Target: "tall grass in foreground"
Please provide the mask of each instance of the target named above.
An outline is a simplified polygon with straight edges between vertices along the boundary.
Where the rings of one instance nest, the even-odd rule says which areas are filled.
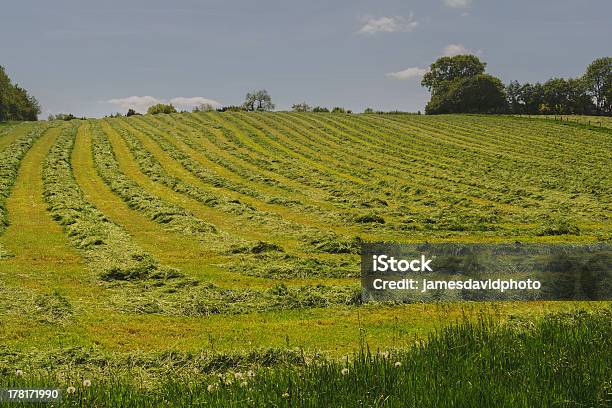
[[[163,379],[155,388],[145,388],[136,381],[118,378],[93,378],[91,386],[84,386],[81,380],[59,384],[55,377],[40,375],[5,376],[0,387],[60,387],[65,395],[59,406],[119,407],[187,406],[233,407],[237,406],[300,407],[598,407],[612,406],[612,308],[594,312],[576,312],[550,315],[536,321],[517,320],[502,324],[487,315],[475,321],[466,319],[437,332],[411,348],[392,352],[372,352],[365,346],[351,358],[343,361],[326,360],[310,364],[306,358],[302,366],[284,366],[198,376],[182,375]],[[64,393],[69,385],[76,387],[73,394]]]

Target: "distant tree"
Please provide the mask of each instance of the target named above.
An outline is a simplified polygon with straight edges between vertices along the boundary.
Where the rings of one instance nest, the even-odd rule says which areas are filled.
[[[232,105],[228,106],[224,106],[220,108],[217,109],[218,112],[233,111],[243,111],[245,110],[244,106],[239,106]]]
[[[507,104],[505,88],[499,79],[484,73],[486,64],[473,55],[459,55],[451,57],[441,57],[430,65],[430,69],[424,76],[421,84],[431,92],[431,99],[428,103],[425,110],[426,114],[455,113],[501,113],[507,111]]]
[[[300,103],[299,103],[292,105],[292,110],[296,112],[307,112],[312,111],[312,109],[306,102],[302,102]]]
[[[451,57],[441,57],[430,65],[430,70],[422,78],[421,85],[427,88],[433,95],[447,90],[451,82],[461,78],[472,77],[484,73],[486,65],[486,63],[480,61],[479,58],[473,55],[459,55]]]
[[[126,114],[127,118],[128,117],[136,115],[141,115],[134,110],[135,109],[129,108]]]
[[[167,104],[159,103],[148,108],[147,113],[148,114],[156,115],[157,114],[168,114],[177,113],[177,111],[173,105],[171,104]]]
[[[320,112],[318,113],[325,112],[329,112],[329,109],[325,107],[317,106],[315,107],[314,107],[312,111],[315,112]]]
[[[4,67],[0,66],[0,121],[14,120],[17,121],[23,120],[28,121],[35,121],[41,110],[39,103],[33,96],[29,95],[27,91],[16,84],[12,84],[10,79],[6,73]]]
[[[346,113],[346,110],[344,108],[340,107],[334,107],[331,111],[331,113]]]
[[[605,57],[594,60],[587,68],[586,72],[583,77],[587,91],[594,101],[596,111],[600,114],[612,115],[612,57]]]
[[[479,74],[475,76],[461,78],[450,83],[446,92],[434,94],[426,107],[426,114],[457,113],[504,113],[507,109],[507,103],[506,96],[503,84],[499,79],[487,74]]]
[[[243,106],[245,110],[250,111],[267,111],[272,110],[276,107],[272,102],[271,97],[266,90],[260,90],[247,93]]]
[[[215,108],[212,104],[208,103],[203,103],[198,105],[193,108],[192,112],[208,112],[213,111],[216,109]]]
[[[533,84],[526,83],[521,86],[520,91],[520,98],[519,103],[523,104],[523,113],[530,114],[535,114],[539,113],[539,110],[545,100],[544,93],[544,88],[542,84],[538,83]]]
[[[68,113],[69,114],[62,113],[58,113],[54,115],[53,114],[49,115],[48,120],[52,121],[53,120],[58,120],[69,121],[73,120],[78,119],[74,114]]]
[[[576,79],[552,78],[543,84],[543,94],[544,92],[543,102],[540,107],[540,113],[551,114],[589,114],[593,112],[594,108],[591,97],[588,95],[585,83],[582,79]]]
[[[510,113],[519,114],[524,113],[524,105],[521,99],[521,86],[518,81],[511,81],[506,88],[506,92],[508,105]]]
[[[368,114],[370,113],[374,113],[374,110],[371,108],[369,107],[365,109],[364,112],[364,113]]]

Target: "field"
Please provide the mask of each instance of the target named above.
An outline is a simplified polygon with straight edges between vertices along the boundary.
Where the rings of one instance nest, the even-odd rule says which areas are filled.
[[[528,342],[507,325],[518,319],[534,325],[532,342],[542,349],[550,335],[570,349],[581,349],[595,331],[609,340],[609,302],[547,302],[389,305],[361,304],[359,281],[359,246],[362,241],[422,242],[608,242],[612,236],[612,129],[506,116],[353,114],[210,112],[0,125],[0,372],[7,378],[18,368],[29,372],[61,366],[62,387],[77,377],[100,375],[109,366],[140,370],[144,378],[206,360],[202,375],[256,364],[293,366],[308,359],[325,360],[302,373],[286,375],[302,390],[312,389],[304,375],[323,376],[319,370],[341,370],[342,364],[354,364],[353,370],[392,370],[388,361],[367,355],[367,350],[402,350],[422,357],[398,357],[402,361],[462,368],[459,362],[431,360],[438,340],[451,342],[474,331],[487,338],[500,331]],[[576,338],[564,338],[564,330],[582,318],[587,319]],[[611,391],[596,387],[599,400],[571,394],[568,401],[603,401]],[[611,381],[609,369],[593,367],[593,381]],[[538,320],[542,315],[569,312],[570,320]],[[534,361],[522,374],[531,379],[542,375]],[[562,370],[587,364],[578,357]],[[482,314],[495,317],[496,325],[488,327]],[[349,385],[330,381],[343,393]],[[436,406],[436,400],[422,400],[422,406]],[[535,401],[524,396],[516,406]],[[282,397],[271,406],[290,403]],[[348,363],[342,357],[359,353]],[[281,374],[270,370],[265,379]]]

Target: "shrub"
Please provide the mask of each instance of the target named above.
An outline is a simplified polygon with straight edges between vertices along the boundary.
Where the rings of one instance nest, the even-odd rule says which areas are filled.
[[[173,105],[171,104],[167,104],[159,103],[148,108],[147,113],[148,114],[156,115],[157,114],[168,114],[177,113],[177,111]]]
[[[325,112],[329,112],[329,108],[317,106],[312,109],[313,112],[320,112],[318,113]]]

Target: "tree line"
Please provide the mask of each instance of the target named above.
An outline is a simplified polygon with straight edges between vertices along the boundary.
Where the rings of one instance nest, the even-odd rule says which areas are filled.
[[[0,121],[36,121],[41,111],[39,103],[34,96],[28,94],[28,92],[17,84],[12,83],[3,66],[0,66]]]
[[[460,55],[451,57],[442,57],[435,61],[423,78],[421,84],[431,92],[431,98],[424,111],[428,114],[459,113],[501,113],[524,114],[548,114],[612,115],[612,57],[598,58],[589,65],[583,75],[577,78],[553,78],[543,83],[527,83],[521,84],[517,81],[512,81],[505,87],[500,79],[485,73],[486,63],[473,55]]]

